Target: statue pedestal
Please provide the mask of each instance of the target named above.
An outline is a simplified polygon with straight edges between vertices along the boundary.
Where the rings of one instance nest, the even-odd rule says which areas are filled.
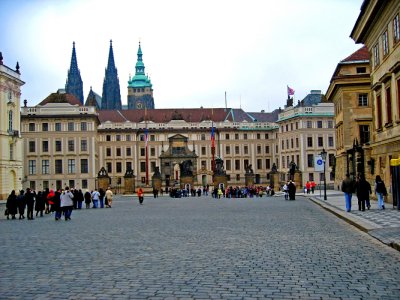
[[[180,188],[182,189],[186,189],[186,185],[189,184],[193,189],[194,187],[194,177],[192,176],[181,176],[180,179]]]
[[[222,175],[214,175],[213,178],[213,183],[214,187],[219,187],[220,184],[223,184],[225,189],[227,186],[227,176],[224,174],[220,174]]]
[[[124,180],[124,194],[134,194],[135,192],[135,178],[133,177],[125,177]]]
[[[152,183],[153,189],[157,189],[159,191],[161,190],[162,184],[162,180],[160,176],[153,176],[152,179]]]
[[[279,173],[277,172],[273,172],[275,173],[270,173],[270,186],[275,192],[280,191],[280,182]]]
[[[296,186],[297,189],[302,189],[303,185],[302,172],[297,170],[296,171],[294,175],[294,179],[293,181]]]
[[[254,183],[255,175],[253,174],[245,174],[245,186],[249,187],[254,185]]]
[[[105,192],[107,190],[110,185],[110,177],[106,176],[108,177],[99,177],[98,180],[98,189],[102,188]]]

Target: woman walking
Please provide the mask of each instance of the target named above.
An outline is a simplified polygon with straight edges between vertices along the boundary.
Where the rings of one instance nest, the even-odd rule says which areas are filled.
[[[24,190],[21,190],[20,193],[17,198],[17,203],[19,215],[19,219],[23,219],[25,218],[24,215],[26,203],[25,201]]]
[[[11,215],[12,219],[16,219],[15,215],[17,214],[17,197],[14,189],[12,191],[8,197],[7,199],[6,208],[8,212],[7,215],[7,219],[9,219],[9,215]]]
[[[142,205],[144,200],[144,193],[142,189],[143,188],[139,188],[137,192],[139,200],[140,205]]]
[[[383,181],[379,175],[377,175],[375,181],[375,194],[377,195],[378,201],[378,208],[381,209],[385,209],[384,202],[384,197],[388,196],[387,195],[387,190]]]
[[[364,211],[365,211],[366,204],[367,202],[367,207],[369,210],[369,195],[372,193],[371,186],[365,179],[366,178],[362,175],[361,174],[356,183],[356,193],[358,200],[358,206],[359,210]]]

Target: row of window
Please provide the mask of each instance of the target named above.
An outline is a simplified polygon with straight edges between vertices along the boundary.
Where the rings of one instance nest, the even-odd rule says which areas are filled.
[[[310,128],[320,128],[318,129],[324,128],[329,128],[329,129],[334,127],[333,125],[333,121],[331,120],[326,121],[328,122],[324,122],[321,120],[317,120],[316,122],[311,120],[308,120],[304,122],[304,127],[309,129]],[[300,129],[299,128],[299,122],[295,122],[295,123],[286,124],[281,126],[281,132],[287,132]]]
[[[389,53],[391,48],[394,48],[396,44],[400,41],[399,13],[397,14],[379,38],[375,45],[374,45],[372,50],[373,56],[373,66],[376,67],[381,63],[381,57],[380,53],[382,53],[382,58],[385,58]],[[393,36],[390,40],[389,35]]]
[[[44,131],[42,132],[53,131],[65,131],[65,128],[67,129],[66,131],[76,131],[76,126],[78,126],[78,124],[74,122],[68,122],[66,125],[62,123],[58,122],[54,124],[54,128],[48,123],[40,123],[42,124],[30,123],[28,124],[28,128],[29,132]],[[88,130],[88,126],[87,122],[80,122],[80,131],[86,131]],[[38,130],[37,126],[41,126],[42,127]]]
[[[44,158],[41,162],[41,170],[40,174],[64,174],[64,163],[63,159],[58,159],[54,160],[54,169],[51,170],[50,160]],[[67,162],[67,170],[66,168],[68,174],[73,174],[77,173],[76,159],[67,159],[66,164]],[[37,160],[28,160],[28,174],[33,175],[37,174]],[[78,169],[80,174],[87,174],[89,169],[88,159],[80,159],[80,169]]]
[[[376,95],[376,125],[378,130],[382,130],[383,126],[389,127],[393,122],[392,96],[391,89],[391,85],[389,84],[382,90]],[[400,77],[396,80],[397,96],[397,101],[398,113],[400,116]],[[383,112],[385,111],[386,120],[383,119]]]
[[[62,180],[56,180],[55,182],[55,186],[56,190],[60,190],[66,186],[77,188],[78,188],[79,184],[79,181],[72,180],[68,180],[68,182],[64,182],[64,186]],[[47,180],[43,180],[40,184],[44,191],[46,189],[50,189],[53,187],[50,187],[50,182]],[[88,180],[86,179],[82,179],[81,182],[80,188],[83,189],[87,189],[88,187]],[[36,190],[36,185],[37,181],[30,181],[29,184],[31,190]]]
[[[88,151],[87,139],[83,139],[81,140],[80,141],[80,152],[84,152]],[[55,140],[54,143],[54,151],[57,152],[62,152],[62,140]],[[29,141],[28,144],[28,149],[30,153],[36,153],[36,141]],[[68,152],[74,152],[75,150],[75,140],[69,140],[67,141],[68,145]],[[49,141],[45,140],[46,141],[42,141],[42,152],[49,152],[50,150],[49,145]]]

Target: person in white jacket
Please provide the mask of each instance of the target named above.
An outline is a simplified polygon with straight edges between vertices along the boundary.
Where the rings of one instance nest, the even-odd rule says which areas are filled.
[[[63,211],[64,211],[65,221],[71,220],[71,216],[73,207],[73,200],[72,200],[74,197],[73,193],[70,191],[68,186],[66,186],[64,191],[61,193],[60,198],[60,206]]]

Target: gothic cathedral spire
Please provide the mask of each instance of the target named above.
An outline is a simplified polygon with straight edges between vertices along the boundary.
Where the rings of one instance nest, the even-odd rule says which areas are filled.
[[[103,88],[101,109],[120,110],[122,109],[119,80],[117,70],[115,66],[112,42],[110,39],[110,44],[108,62],[107,67],[105,71],[105,75],[103,84]]]
[[[83,94],[83,84],[77,62],[75,47],[75,42],[73,42],[73,46],[72,53],[70,68],[68,71],[68,76],[65,88],[66,92],[66,93],[74,95],[75,97],[79,99],[82,104],[83,104],[84,99]]]

